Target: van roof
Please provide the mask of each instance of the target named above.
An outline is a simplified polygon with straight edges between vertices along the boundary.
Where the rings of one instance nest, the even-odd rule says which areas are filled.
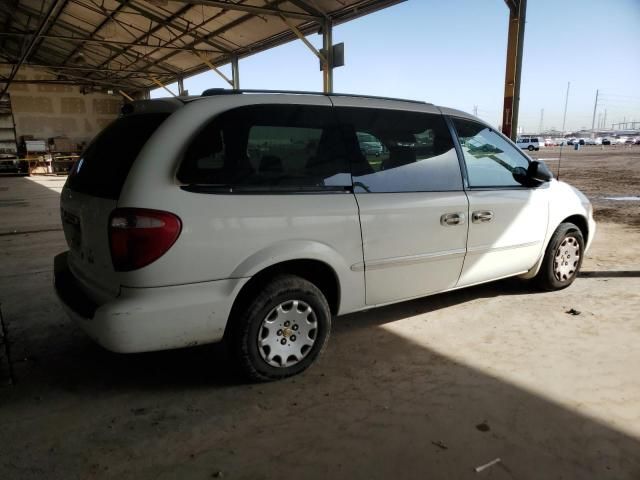
[[[282,94],[305,95],[319,96],[338,97],[357,97],[381,100],[388,100],[424,104],[429,104],[426,102],[418,100],[395,98],[389,97],[375,96],[360,94],[336,93],[327,93],[311,91],[281,90],[255,89],[242,89],[238,90],[219,88],[213,88],[203,91],[201,97],[207,97],[221,95],[248,94]]]
[[[149,100],[138,100],[125,104],[121,110],[121,114],[146,113],[172,112],[184,105],[191,102],[217,96],[228,95],[260,94],[267,95],[298,95],[302,98],[322,96],[337,98],[353,99],[358,103],[372,99],[377,107],[387,103],[397,102],[417,106],[427,106],[439,109],[442,114],[476,120],[485,123],[468,113],[460,110],[437,106],[427,102],[417,100],[359,94],[315,92],[311,91],[277,90],[250,89],[236,90],[219,88],[206,89],[200,96],[182,96]]]

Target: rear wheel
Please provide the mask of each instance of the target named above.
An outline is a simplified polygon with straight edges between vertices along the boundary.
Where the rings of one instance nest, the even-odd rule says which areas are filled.
[[[532,145],[530,145],[527,147],[529,151],[533,151],[535,147]]]
[[[253,380],[264,381],[284,378],[300,373],[311,365],[323,350],[329,337],[331,322],[331,315],[326,298],[316,286],[303,278],[291,275],[285,275],[276,278],[263,289],[233,321],[230,341],[235,358],[244,375]]]
[[[582,263],[584,250],[584,238],[579,228],[573,223],[566,222],[561,224],[557,229],[551,239],[548,246],[539,272],[536,277],[536,281],[541,288],[545,290],[558,290],[568,287],[575,279],[580,269]]]

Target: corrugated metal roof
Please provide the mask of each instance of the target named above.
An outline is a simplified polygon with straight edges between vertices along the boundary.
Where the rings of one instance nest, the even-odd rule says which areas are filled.
[[[157,0],[0,0],[0,56],[4,65],[15,65],[32,44],[24,65],[37,65],[56,73],[61,80],[81,84],[109,85],[133,91],[156,86],[152,80],[154,76],[165,84],[173,82],[180,76],[189,76],[209,69],[202,57],[217,67],[230,62],[233,56],[243,57],[295,39],[295,34],[282,17],[306,34],[319,31],[326,19],[336,25],[405,0],[191,0],[179,1]],[[0,79],[0,91],[5,86]]]

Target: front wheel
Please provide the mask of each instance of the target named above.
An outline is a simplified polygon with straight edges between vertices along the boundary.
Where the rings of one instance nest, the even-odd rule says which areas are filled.
[[[535,148],[534,146],[530,145],[529,144],[528,149],[529,151],[533,151]]]
[[[283,275],[272,280],[248,305],[238,318],[232,319],[231,348],[243,374],[252,380],[263,381],[280,379],[300,373],[311,365],[323,350],[329,337],[331,325],[331,313],[326,299],[321,291],[312,283],[300,277],[292,275]]]
[[[566,222],[561,224],[554,233],[549,243],[539,272],[536,277],[537,284],[543,289],[549,291],[562,289],[568,287],[576,278],[582,263],[584,252],[584,238],[579,228],[573,223]]]

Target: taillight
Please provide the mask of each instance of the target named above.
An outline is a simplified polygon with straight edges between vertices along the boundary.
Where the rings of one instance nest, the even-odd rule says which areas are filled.
[[[154,210],[133,208],[123,208],[112,211],[109,222],[109,231],[111,255],[113,264],[116,271],[129,271],[141,268],[155,261],[168,251],[180,235],[182,224],[180,219],[172,213]]]

